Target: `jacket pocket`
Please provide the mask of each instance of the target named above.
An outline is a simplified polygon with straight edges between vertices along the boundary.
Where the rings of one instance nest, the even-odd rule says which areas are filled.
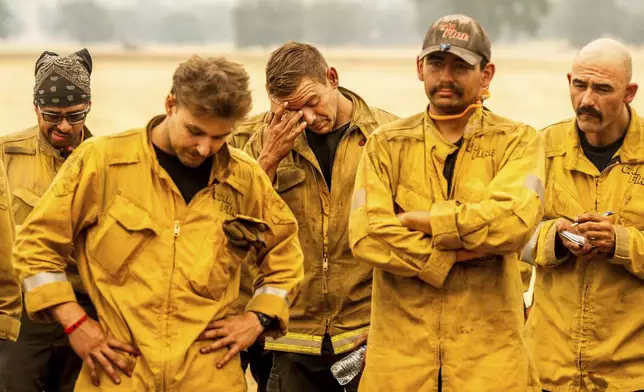
[[[249,251],[243,249],[229,242],[226,237],[221,226],[223,221],[219,220],[215,224],[209,241],[203,246],[199,262],[194,266],[190,275],[190,284],[194,291],[203,297],[219,301],[224,292],[240,268],[242,262],[251,263],[256,259],[256,252],[253,248]],[[264,224],[268,226],[265,222],[254,218],[253,221]]]
[[[292,165],[282,167],[278,167],[274,186],[275,190],[288,206],[295,216],[298,222],[301,227],[306,221],[305,217],[306,205],[306,191],[305,186],[306,174],[305,170]]]
[[[128,265],[138,257],[151,240],[162,231],[159,226],[147,211],[130,200],[122,194],[118,193],[113,198],[104,216],[95,230],[88,235],[87,242],[88,254],[109,277],[117,284],[123,284],[127,276]]]
[[[37,195],[32,191],[22,187],[17,187],[13,192],[12,204],[13,212],[14,217],[16,221],[21,223],[25,221],[28,216],[40,200],[40,196]]]
[[[547,213],[551,211],[555,213],[555,216],[562,217],[572,221],[578,216],[587,211],[584,208],[579,202],[579,198],[573,193],[558,183],[554,183],[546,188],[546,211]]]

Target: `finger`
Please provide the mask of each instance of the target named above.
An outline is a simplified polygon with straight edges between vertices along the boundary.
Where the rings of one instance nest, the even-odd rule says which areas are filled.
[[[228,223],[223,225],[223,228],[226,233],[227,234],[233,237],[234,239],[239,240],[244,238],[243,233],[238,226],[238,225],[234,224],[237,222],[231,222],[233,223]]]
[[[111,337],[110,337],[107,342],[109,347],[115,349],[137,356],[141,355],[140,351],[133,346],[129,344],[120,341]]]
[[[580,224],[577,228],[580,233],[586,233],[590,231],[601,231],[606,229],[606,226],[603,225],[599,223],[593,222],[586,222],[588,223]]]
[[[580,250],[581,246],[577,245],[577,244],[566,239],[567,238],[560,237],[564,246],[568,249],[574,253]]]
[[[299,110],[300,111],[293,112],[293,114],[288,120],[285,125],[285,131],[291,131],[298,123],[302,117],[303,115],[303,111]]]
[[[587,222],[600,222],[602,219],[601,215],[600,215],[596,213],[586,213],[579,216],[575,219],[575,222],[579,223],[579,224]]]
[[[592,240],[602,240],[611,238],[611,232],[603,231],[588,231],[585,235],[587,239]]]
[[[306,121],[303,121],[289,133],[289,140],[294,140],[306,129],[307,123]]]
[[[257,238],[253,231],[249,229],[249,228],[242,224],[240,224],[239,228],[243,234],[243,238],[249,241],[249,242],[253,242],[257,241]]]
[[[108,348],[109,349],[103,350],[103,353],[107,358],[112,363],[124,373],[131,378],[132,374],[132,370],[130,365],[119,355],[114,351]]]
[[[85,361],[85,363],[88,369],[89,369],[90,377],[94,386],[99,386],[100,383],[96,366],[93,361],[91,357],[91,356],[88,355]]]
[[[235,342],[233,338],[227,336],[223,338],[218,340],[214,343],[201,349],[201,353],[203,354],[207,354],[218,350],[224,347],[232,345]]]
[[[240,352],[241,348],[239,345],[234,345],[226,354],[217,364],[217,368],[220,369],[227,363],[236,355]]]
[[[225,319],[211,320],[207,328],[208,329],[221,329],[227,326],[229,324],[228,323],[227,319],[223,318]]]
[[[108,359],[103,355],[102,351],[100,351],[91,353],[92,357],[97,360],[103,369],[115,384],[119,385],[121,381],[116,372],[114,368]]]
[[[285,102],[283,104],[279,105],[275,112],[274,112],[273,116],[269,125],[272,126],[276,125],[282,121],[282,117],[289,103]]]
[[[203,341],[206,340],[215,340],[220,337],[216,333],[220,330],[214,329],[209,329],[211,330],[206,330],[200,334],[197,340]]]

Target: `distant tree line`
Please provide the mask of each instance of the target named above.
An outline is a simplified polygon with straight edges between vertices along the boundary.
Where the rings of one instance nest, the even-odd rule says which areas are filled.
[[[56,37],[72,39],[85,43],[119,41],[131,47],[151,42],[185,44],[202,44],[233,41],[238,47],[268,47],[290,40],[300,40],[323,45],[379,45],[418,44],[424,32],[432,21],[443,15],[455,13],[467,14],[482,22],[494,40],[516,40],[528,37],[567,39],[575,48],[601,36],[609,35],[632,44],[644,44],[644,0],[410,0],[377,6],[369,0],[320,0],[314,1],[292,0],[237,0],[233,5],[200,3],[190,7],[164,7],[155,0],[137,0],[134,5],[126,8],[105,7],[106,3],[95,0],[60,0],[47,7],[41,7],[39,21],[44,33]],[[8,5],[10,0],[0,0],[0,39],[20,34],[20,26]]]

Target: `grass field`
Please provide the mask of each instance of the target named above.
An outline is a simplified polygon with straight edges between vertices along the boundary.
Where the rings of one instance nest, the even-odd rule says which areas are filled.
[[[103,50],[94,50],[93,95],[93,107],[87,124],[95,134],[108,134],[144,125],[153,115],[162,112],[164,98],[170,88],[171,76],[178,63],[190,56],[191,50],[182,47],[182,50],[131,54],[121,54]],[[575,52],[559,48],[555,45],[533,44],[528,46],[509,46],[495,49],[492,57],[498,68],[491,87],[492,96],[485,105],[503,115],[540,128],[572,115],[567,87],[566,76]],[[417,80],[415,72],[415,48],[390,50],[362,50],[334,49],[325,51],[329,63],[338,69],[342,85],[356,91],[370,104],[402,116],[407,116],[423,110],[427,102],[421,82]],[[3,125],[0,134],[9,133],[35,124],[35,115],[31,104],[33,84],[33,64],[39,51],[0,54],[0,84],[4,92],[0,97]],[[222,54],[244,64],[251,77],[254,100],[253,113],[265,110],[269,107],[264,88],[264,67],[268,52],[235,52],[228,50],[215,51],[202,49],[195,50],[202,54]],[[644,53],[635,54],[635,80],[643,73]],[[644,100],[636,98],[633,106],[644,114]]]
[[[106,50],[94,51],[94,71],[92,76],[93,106],[87,124],[95,134],[107,134],[145,125],[151,117],[162,112],[164,99],[170,88],[172,74],[177,65],[192,53],[191,49],[182,48],[175,51],[167,50],[136,54],[124,54]],[[498,69],[491,88],[492,98],[485,104],[497,113],[539,128],[572,116],[566,77],[574,55],[573,51],[551,44],[531,44],[494,48],[493,57]],[[404,117],[424,110],[427,103],[422,84],[417,80],[415,70],[416,48],[389,50],[364,50],[336,49],[324,51],[329,63],[337,68],[342,85],[358,93],[370,104]],[[0,135],[16,131],[36,124],[32,103],[33,63],[41,51],[0,52],[0,82],[3,92],[0,96],[0,111],[3,124]],[[268,52],[237,52],[226,50],[213,51],[200,48],[194,51],[201,54],[224,55],[244,64],[251,77],[254,100],[254,113],[269,109],[264,87],[264,67]],[[644,51],[634,54],[634,80],[644,76]],[[644,115],[644,98],[636,98],[633,107]],[[253,381],[248,376],[250,391],[256,390]],[[68,52],[78,48],[69,48]]]

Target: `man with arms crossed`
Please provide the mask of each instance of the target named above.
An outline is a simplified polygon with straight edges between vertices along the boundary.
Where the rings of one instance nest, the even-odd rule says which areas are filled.
[[[358,168],[349,229],[352,250],[359,260],[374,266],[372,314],[366,365],[359,391],[433,392],[438,391],[540,391],[536,369],[522,335],[524,323],[522,290],[517,255],[530,238],[542,216],[543,147],[535,130],[528,126],[506,119],[484,108],[481,103],[494,75],[489,38],[484,29],[474,20],[462,14],[442,17],[429,28],[417,62],[417,71],[429,99],[429,107],[420,114],[383,126],[370,136]]]

